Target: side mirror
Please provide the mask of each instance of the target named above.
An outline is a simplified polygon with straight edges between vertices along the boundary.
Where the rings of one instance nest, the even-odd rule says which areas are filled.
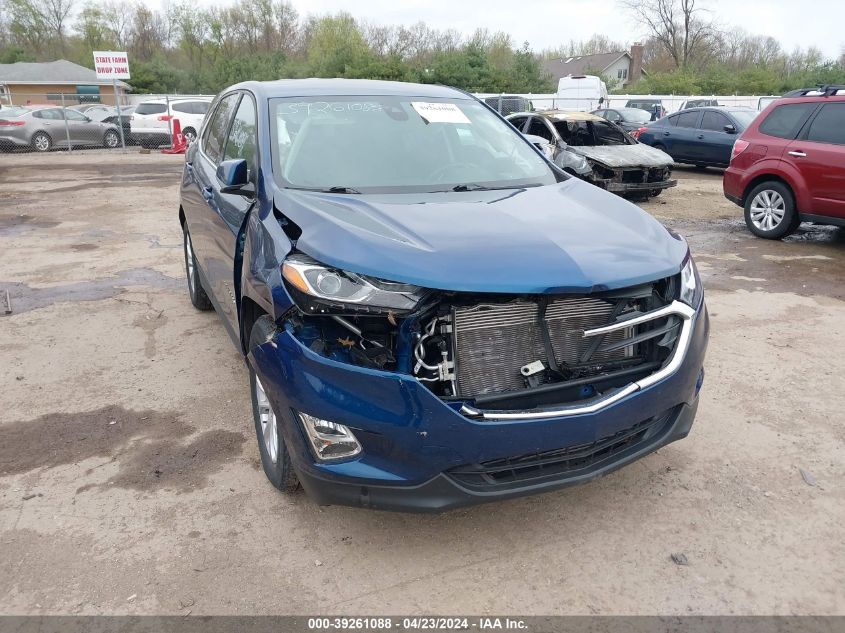
[[[254,188],[249,181],[249,173],[247,161],[243,159],[232,159],[221,162],[218,166],[216,172],[217,179],[222,183],[221,193],[246,195],[250,196],[254,194]]]
[[[735,134],[736,130],[735,126],[731,124],[726,124],[723,128],[726,133],[731,134]]]

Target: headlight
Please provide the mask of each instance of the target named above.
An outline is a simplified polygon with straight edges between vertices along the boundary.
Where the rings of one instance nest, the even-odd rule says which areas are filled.
[[[302,309],[310,313],[322,313],[339,310],[365,312],[381,312],[391,310],[399,312],[411,311],[419,302],[424,292],[422,288],[414,285],[391,282],[326,266],[302,254],[294,254],[282,264],[282,274],[298,303]]]
[[[689,254],[681,272],[681,279],[679,299],[694,308],[697,308],[701,300],[703,290],[699,276],[692,258]]]

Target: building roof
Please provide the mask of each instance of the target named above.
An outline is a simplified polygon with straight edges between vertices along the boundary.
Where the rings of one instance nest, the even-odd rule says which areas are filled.
[[[106,79],[98,79],[95,71],[63,59],[50,62],[31,63],[27,62],[18,62],[10,64],[0,64],[0,83],[14,84],[89,85],[111,85],[112,80]],[[123,88],[130,88],[129,84],[118,80],[118,85]]]
[[[602,72],[622,57],[627,56],[630,60],[630,54],[625,51],[617,51],[590,55],[567,57],[544,60],[543,65],[543,69],[549,74],[558,79],[570,75],[575,75],[586,74],[586,71],[590,70]]]

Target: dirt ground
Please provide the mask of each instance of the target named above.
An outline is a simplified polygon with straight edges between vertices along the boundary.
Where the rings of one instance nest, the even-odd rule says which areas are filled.
[[[740,210],[722,197],[719,171],[678,169],[679,186],[642,206],[689,239],[705,282],[713,325],[701,405],[690,437],[590,485],[433,516],[404,515],[340,507],[317,507],[302,494],[284,497],[264,480],[252,427],[245,367],[215,315],[194,311],[186,295],[177,204],[181,157],[98,152],[0,156],[0,315],[3,291],[9,289],[14,313],[0,318],[0,612],[10,614],[244,614],[248,613],[439,614],[845,614],[845,270],[845,230],[808,226],[783,243],[752,238],[741,222]],[[689,565],[674,564],[671,554],[685,554]]]

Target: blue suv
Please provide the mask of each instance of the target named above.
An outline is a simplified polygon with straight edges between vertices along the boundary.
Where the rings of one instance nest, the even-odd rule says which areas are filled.
[[[249,370],[254,424],[264,472],[275,487],[289,492],[301,485],[316,502],[404,510],[431,511],[549,490],[594,479],[688,434],[696,411],[709,325],[700,281],[686,242],[633,204],[561,172],[492,108],[462,91],[439,86],[370,81],[313,79],[242,83],[225,90],[214,101],[199,138],[188,150],[181,186],[180,218],[190,299],[198,309],[216,309]]]

